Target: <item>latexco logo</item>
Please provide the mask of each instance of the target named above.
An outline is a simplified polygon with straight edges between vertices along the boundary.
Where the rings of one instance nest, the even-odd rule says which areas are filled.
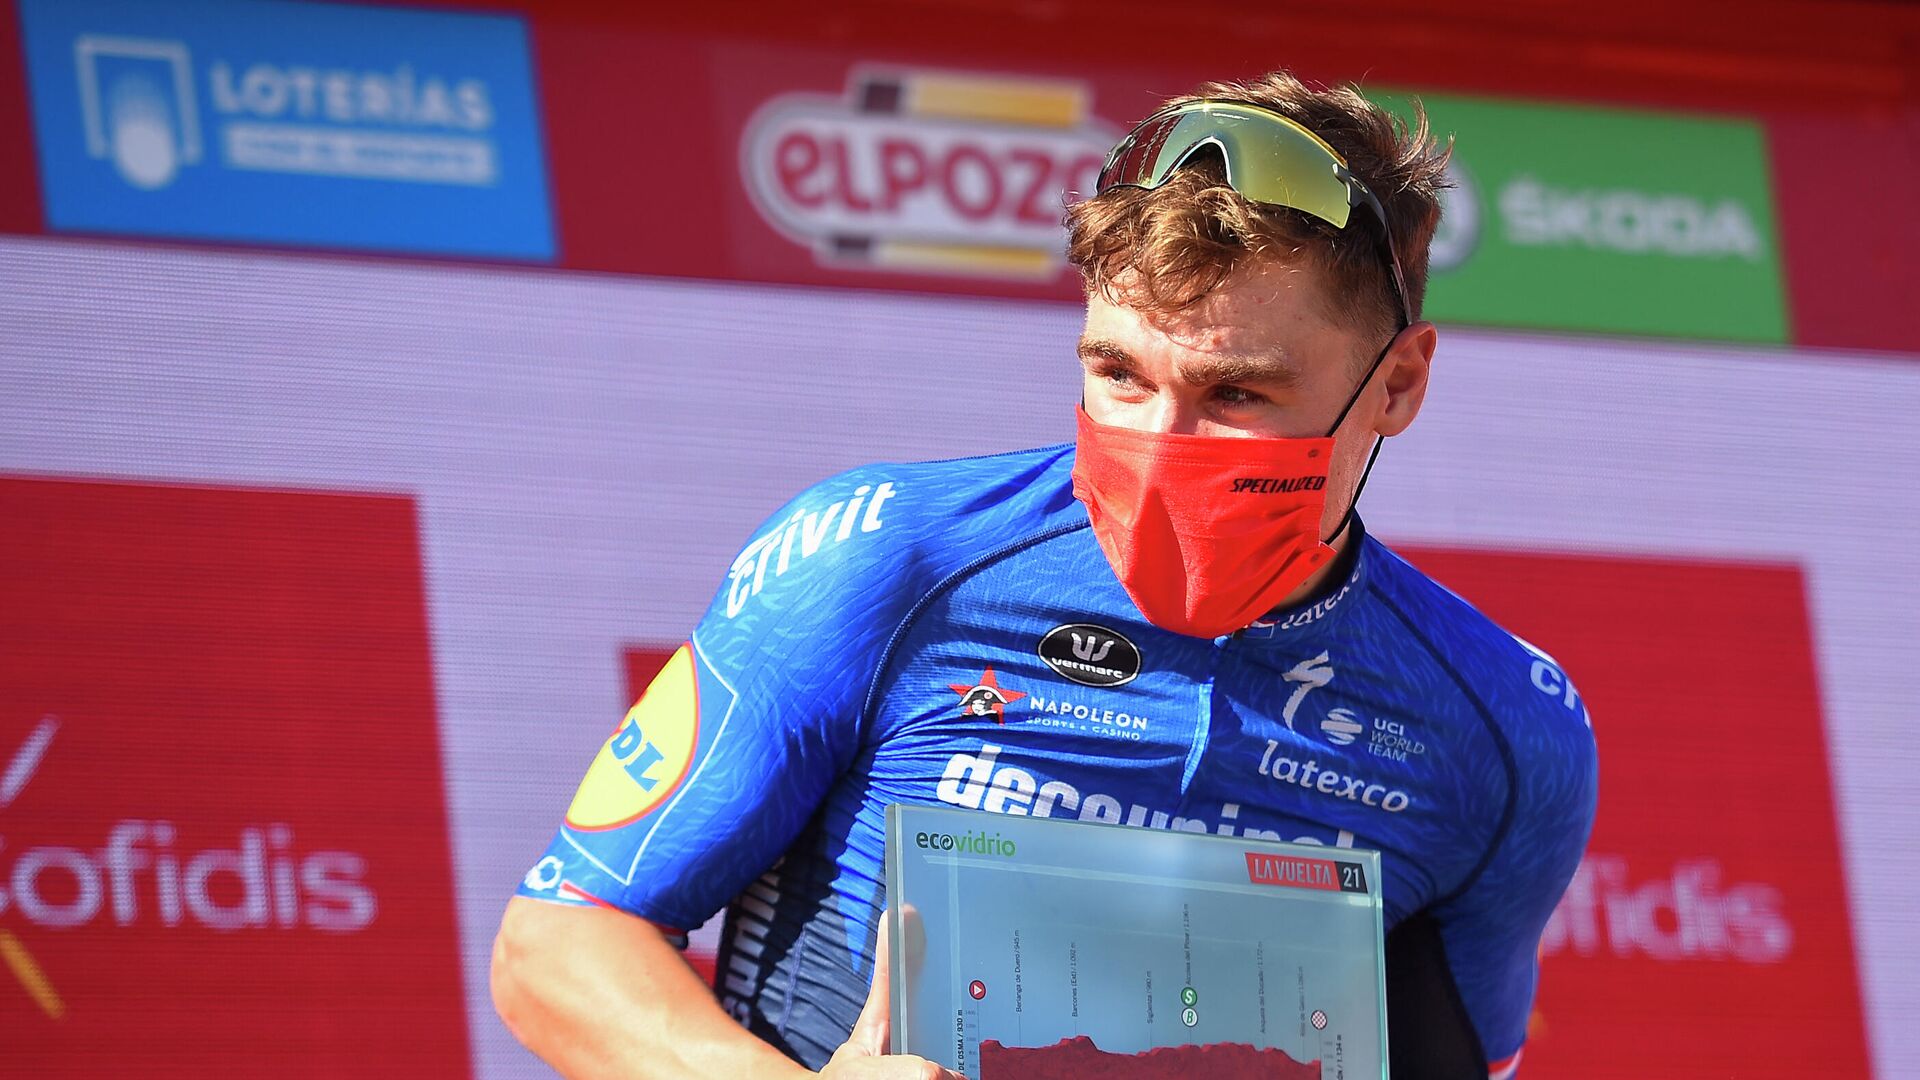
[[[1045,279],[1061,269],[1059,221],[1064,199],[1091,194],[1105,154],[1120,134],[1090,115],[1091,90],[1082,83],[996,75],[856,68],[844,96],[797,93],[778,96],[763,104],[743,131],[739,157],[744,183],[761,216],[778,231],[811,249],[822,264],[889,270]]]
[[[282,822],[243,826],[230,846],[197,847],[183,841],[178,826],[167,820],[122,819],[109,826],[102,837],[76,835],[70,842],[11,848],[0,835],[0,920],[13,914],[34,927],[66,930],[107,920],[119,927],[156,925],[168,928],[194,924],[217,931],[306,928],[339,933],[358,932],[374,920],[378,905],[374,891],[364,883],[367,861],[355,852],[299,850],[292,826]],[[0,774],[0,810],[17,800],[38,771],[61,725],[50,715],[38,724]],[[15,977],[48,1014],[57,1018],[65,1012],[50,974],[42,970],[25,943],[9,934],[0,921],[0,951]]]

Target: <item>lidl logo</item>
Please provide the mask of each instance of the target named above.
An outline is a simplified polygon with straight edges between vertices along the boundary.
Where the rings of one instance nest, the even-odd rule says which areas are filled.
[[[659,806],[679,787],[694,759],[700,733],[697,675],[692,649],[684,644],[671,658],[596,755],[566,814],[567,827],[588,832],[615,829],[637,820]]]
[[[1045,280],[1063,266],[1062,212],[1068,200],[1091,194],[1105,154],[1121,133],[1091,115],[1091,90],[1081,82],[985,74],[875,69],[855,69],[844,96],[792,93],[768,99],[746,125],[739,150],[743,180],[759,213],[774,229],[812,250],[820,264],[886,270],[964,274]]]

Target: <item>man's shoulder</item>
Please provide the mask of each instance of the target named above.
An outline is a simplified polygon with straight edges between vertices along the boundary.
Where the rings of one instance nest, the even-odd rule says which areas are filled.
[[[1597,800],[1597,748],[1586,702],[1556,658],[1504,627],[1463,598],[1381,545],[1370,588],[1420,650],[1431,656],[1483,724],[1510,786],[1500,843],[1509,863],[1522,867],[1542,859],[1576,859],[1591,828]]]
[[[979,560],[1087,520],[1071,491],[1072,446],[1067,444],[971,458],[870,464],[842,472],[807,488],[767,519],[732,561],[708,619],[732,622],[807,610],[816,617],[829,612],[843,624],[897,621],[913,603],[947,576]]]
[[[1565,669],[1553,656],[1496,622],[1470,602],[1370,537],[1376,551],[1369,589],[1420,648],[1431,655],[1463,694],[1469,697],[1508,738],[1517,753],[1532,749],[1561,754],[1570,752],[1591,754],[1591,727],[1585,703]]]

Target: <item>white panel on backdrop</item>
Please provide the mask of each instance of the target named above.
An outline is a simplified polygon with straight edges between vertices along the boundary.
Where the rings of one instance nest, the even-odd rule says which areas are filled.
[[[490,939],[505,898],[553,829],[595,742],[626,705],[618,645],[682,640],[754,524],[800,487],[861,461],[969,455],[1070,439],[1079,312],[1072,306],[129,247],[40,239],[0,238],[0,471],[407,492],[418,497],[457,866],[466,987],[480,1077],[540,1075],[492,1014],[486,979]],[[1365,501],[1370,527],[1390,539],[1448,545],[1762,559],[1798,563],[1807,575],[1865,997],[1881,1076],[1920,1075],[1920,1033],[1903,1020],[1920,1010],[1920,936],[1909,923],[1920,875],[1920,803],[1909,790],[1920,756],[1908,729],[1920,691],[1920,519],[1919,360],[1520,336],[1446,329],[1422,419],[1387,448]]]

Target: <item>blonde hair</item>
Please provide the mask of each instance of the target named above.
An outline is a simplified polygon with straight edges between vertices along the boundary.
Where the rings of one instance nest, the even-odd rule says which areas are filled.
[[[1127,276],[1125,302],[1169,312],[1190,307],[1227,280],[1249,258],[1304,260],[1324,270],[1337,310],[1328,315],[1376,331],[1383,341],[1400,322],[1400,309],[1375,223],[1355,221],[1373,214],[1358,208],[1344,230],[1295,209],[1253,203],[1228,186],[1219,156],[1201,154],[1156,190],[1119,187],[1067,208],[1068,261],[1080,271],[1086,288],[1120,301],[1116,279]],[[1428,273],[1428,248],[1440,218],[1439,195],[1452,142],[1439,147],[1417,100],[1411,127],[1349,86],[1315,89],[1283,69],[1251,82],[1211,82],[1166,103],[1170,105],[1204,98],[1237,100],[1267,107],[1313,131],[1346,158],[1350,171],[1370,188],[1387,210],[1414,317],[1421,312]]]

